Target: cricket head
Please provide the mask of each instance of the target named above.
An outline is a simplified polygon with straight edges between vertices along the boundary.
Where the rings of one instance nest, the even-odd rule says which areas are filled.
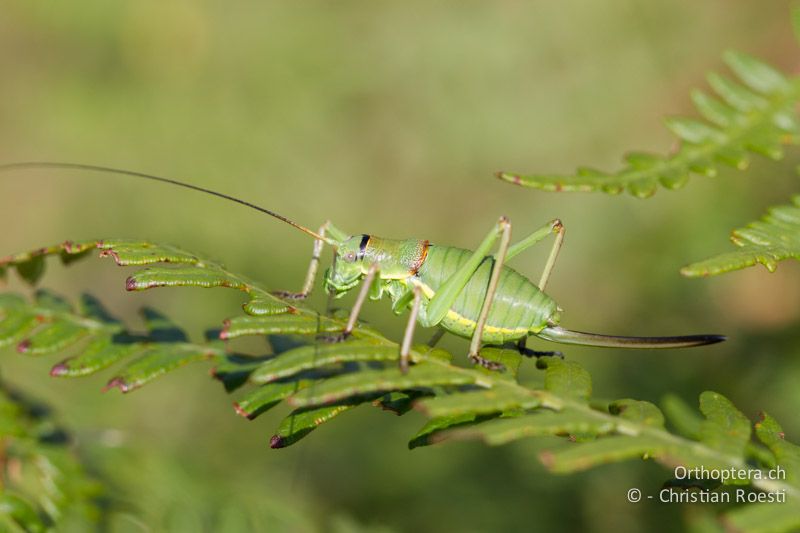
[[[325,273],[325,290],[337,297],[341,296],[360,282],[373,267],[377,267],[380,280],[402,280],[416,275],[425,261],[430,244],[426,241],[421,241],[413,239],[401,240],[388,239],[366,234],[343,238],[338,244],[333,267]]]
[[[341,297],[360,282],[369,267],[364,260],[366,245],[369,240],[369,235],[355,235],[347,238],[338,243],[332,267],[325,272],[324,286],[326,291],[337,298]]]

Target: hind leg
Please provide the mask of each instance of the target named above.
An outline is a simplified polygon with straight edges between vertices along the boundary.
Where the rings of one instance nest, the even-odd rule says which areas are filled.
[[[497,288],[499,280],[509,247],[511,232],[511,223],[506,219],[501,219],[501,227],[502,233],[488,287],[470,344],[469,358],[474,363],[492,370],[504,370],[504,366],[499,363],[487,360],[479,355],[480,348],[484,327],[488,318]]]
[[[559,219],[555,219],[538,229],[522,240],[509,248],[506,260],[509,260],[542,240],[552,233],[557,234],[539,282],[538,288],[543,291],[548,281],[564,239],[565,231],[565,227]]]

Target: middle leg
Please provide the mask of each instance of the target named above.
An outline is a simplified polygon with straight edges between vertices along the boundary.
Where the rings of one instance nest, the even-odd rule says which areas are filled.
[[[319,265],[324,242],[321,240],[315,240],[312,253],[312,257],[308,268],[304,283],[300,292],[280,291],[273,291],[272,294],[281,298],[292,300],[304,300],[310,295],[314,285]],[[320,236],[325,237],[328,230],[331,225],[331,221],[326,221],[317,232]]]

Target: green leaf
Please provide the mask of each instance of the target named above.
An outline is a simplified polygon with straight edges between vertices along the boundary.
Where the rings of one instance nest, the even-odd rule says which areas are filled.
[[[241,316],[227,320],[219,338],[227,340],[250,335],[298,334],[308,335],[329,332],[342,331],[342,324],[323,317],[317,318],[306,315],[285,314],[285,315]]]
[[[775,69],[767,64],[749,55],[732,51],[729,51],[724,54],[724,59],[726,63],[747,86],[763,94],[768,95],[777,92],[785,92],[791,90],[791,83],[785,76]]]
[[[457,430],[454,436],[465,438],[477,437],[483,439],[488,445],[500,445],[526,437],[555,436],[567,436],[575,434],[590,434],[594,436],[609,433],[615,427],[612,421],[599,417],[594,416],[590,413],[573,410],[567,408],[559,412],[540,410],[535,413],[517,417],[495,419],[464,430]]]
[[[681,117],[672,117],[665,120],[667,127],[677,136],[688,143],[697,144],[718,141],[722,138],[722,134],[717,130],[700,121]]]
[[[761,413],[761,420],[755,424],[755,432],[758,439],[768,447],[774,454],[778,464],[785,472],[786,479],[800,487],[800,446],[791,443],[786,440],[783,430],[776,420],[766,413]]]
[[[208,268],[202,269],[191,266],[189,267],[152,267],[141,270],[130,276],[126,282],[126,290],[144,290],[156,287],[165,287],[184,286],[208,288],[217,287],[228,287],[243,290],[247,287],[244,282],[223,272]]]
[[[522,356],[517,348],[511,348],[485,347],[480,351],[481,357],[488,361],[499,363],[503,366],[504,371],[498,375],[512,381],[517,378],[520,365],[522,361]],[[477,370],[484,373],[491,373],[491,375],[498,376],[496,372],[487,369],[480,365],[474,365]]]
[[[428,388],[436,386],[448,386],[465,385],[475,383],[476,377],[469,373],[452,370],[430,363],[420,363],[411,367],[405,375],[395,366],[386,369],[374,370],[369,369],[340,376],[332,377],[313,389],[309,389],[289,398],[288,403],[294,406],[301,407],[334,403],[350,397],[397,390],[405,390],[419,388]]]
[[[246,356],[226,353],[219,358],[211,371],[211,375],[223,383],[226,391],[231,392],[246,384],[250,374],[268,358],[267,356]]]
[[[612,402],[609,406],[609,412],[622,418],[640,423],[649,426],[660,428],[664,428],[664,416],[660,410],[653,404],[649,402],[629,399],[623,399]]]
[[[13,344],[24,338],[26,334],[34,329],[37,325],[41,324],[41,317],[27,309],[18,310],[14,309],[4,309],[4,315],[0,324],[0,348]]]
[[[692,100],[700,113],[709,121],[723,128],[727,127],[735,123],[738,118],[736,111],[719,100],[698,89],[694,89],[691,93]],[[746,152],[742,151],[745,155],[746,160]]]
[[[122,371],[109,381],[104,389],[118,388],[124,393],[137,389],[152,380],[168,372],[193,362],[211,359],[220,356],[219,351],[209,348],[204,348],[194,345],[179,343],[158,345],[147,349],[144,355],[140,357],[122,369]]]
[[[706,418],[701,427],[701,440],[709,446],[723,453],[736,457],[741,457],[750,438],[751,432],[750,422],[728,399],[716,392],[706,391],[700,395],[700,409]]]
[[[537,362],[537,366],[546,369],[545,378],[545,389],[558,395],[581,400],[588,400],[591,394],[592,388],[591,378],[586,370],[573,361],[566,361],[557,357],[541,357]]]
[[[373,402],[373,405],[382,409],[382,410],[391,412],[399,416],[404,415],[414,407],[416,400],[427,395],[426,391],[416,391],[400,392],[395,391],[384,394]]]
[[[733,232],[731,239],[740,249],[734,252],[720,254],[706,260],[691,264],[681,269],[681,273],[686,277],[709,276],[744,268],[760,263],[773,273],[779,261],[791,258],[800,259],[800,195],[792,197],[792,205],[788,205],[771,208],[761,220]]]
[[[238,414],[252,420],[264,412],[270,409],[293,394],[310,386],[315,380],[300,380],[296,381],[271,383],[254,388],[234,403],[234,408]]]
[[[91,375],[108,367],[123,359],[127,358],[144,350],[144,344],[133,342],[116,342],[109,336],[103,336],[94,340],[78,355],[68,358],[57,364],[50,371],[50,376],[67,377],[74,377]]]
[[[713,125],[697,120],[682,118],[671,118],[666,121],[667,126],[682,142],[678,149],[668,156],[643,155],[626,156],[626,166],[616,172],[610,173],[580,167],[572,176],[539,174],[526,175],[510,172],[499,172],[497,177],[513,184],[549,191],[597,191],[614,194],[624,191],[641,198],[648,197],[655,193],[659,184],[670,189],[682,187],[687,181],[690,173],[711,176],[716,175],[719,163],[743,170],[750,162],[749,151],[779,160],[783,154],[782,144],[800,144],[800,126],[795,108],[800,97],[800,81],[788,78],[769,65],[749,55],[730,51],[724,55],[725,62],[742,83],[738,83],[725,76],[714,73],[709,74],[707,81],[718,97],[697,90],[692,93],[692,99],[701,115]]]
[[[540,405],[540,401],[536,395],[523,393],[515,389],[510,389],[492,388],[494,389],[469,391],[445,396],[440,396],[419,401],[416,405],[424,413],[431,418],[451,417],[466,414],[486,414],[502,412],[513,409],[531,409]]]
[[[360,405],[361,401],[354,401],[351,403],[347,403],[330,406],[326,406],[303,409],[296,410],[281,422],[277,432],[270,438],[270,447],[274,449],[286,447],[297,442],[319,426],[342,413]]]
[[[280,301],[273,298],[267,298],[259,296],[255,296],[250,301],[243,304],[243,308],[246,313],[250,315],[274,315],[292,312],[294,308]]]
[[[707,78],[709,84],[728,105],[740,112],[745,113],[765,108],[768,101],[727,77],[716,73],[710,73]]]
[[[18,344],[17,351],[31,355],[40,355],[62,350],[74,344],[79,341],[87,335],[86,329],[77,325],[66,322],[54,322],[43,326],[35,331],[31,336],[25,339]]]
[[[412,449],[437,443],[444,439],[448,433],[446,430],[469,425],[479,420],[478,416],[472,413],[463,413],[459,414],[431,418],[417,433],[408,443],[409,449]]]
[[[166,316],[151,308],[146,307],[141,310],[141,314],[148,331],[150,340],[167,343],[182,342],[187,342],[188,338],[185,332]]]
[[[41,290],[36,291],[35,298],[37,306],[49,313],[69,313],[73,312],[73,307],[66,299],[50,291],[39,289]]]
[[[702,431],[703,423],[702,417],[697,414],[696,411],[680,398],[673,394],[667,394],[662,401],[662,407],[672,425],[674,426],[679,434],[693,440],[699,440]]]
[[[251,374],[250,379],[253,383],[265,383],[294,375],[302,371],[334,364],[352,362],[381,361],[395,361],[399,359],[399,350],[392,346],[383,346],[359,341],[337,344],[308,345],[285,352],[280,356],[266,361]]]
[[[641,436],[632,437],[628,436],[611,436],[589,442],[573,444],[567,444],[555,451],[547,451],[540,453],[540,460],[549,470],[559,473],[568,473],[585,470],[599,465],[637,457],[641,458],[658,454],[666,447],[664,443],[656,438]]]
[[[35,256],[24,262],[17,263],[16,268],[18,273],[22,279],[31,285],[35,285],[37,283],[44,273],[45,267],[44,256]]]
[[[97,247],[101,250],[100,257],[112,257],[119,266],[138,266],[159,263],[196,264],[200,262],[196,256],[169,245],[157,244],[142,241],[120,240],[106,240],[98,242]]]

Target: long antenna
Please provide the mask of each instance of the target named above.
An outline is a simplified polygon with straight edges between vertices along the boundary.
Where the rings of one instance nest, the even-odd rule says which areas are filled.
[[[188,183],[169,178],[149,174],[141,172],[89,164],[54,162],[20,162],[0,165],[0,172],[29,169],[67,169],[109,173],[147,179],[169,184],[201,192],[240,204],[278,219],[309,235],[330,245],[337,246],[337,242],[321,235],[275,212],[252,203],[226,194]]]

